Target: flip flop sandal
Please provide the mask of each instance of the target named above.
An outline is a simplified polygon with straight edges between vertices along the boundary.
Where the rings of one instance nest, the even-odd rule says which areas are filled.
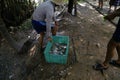
[[[108,63],[110,64],[117,67],[120,67],[120,64],[117,63],[116,60],[112,60]]]
[[[98,70],[104,70],[108,69],[108,67],[104,67],[102,64],[98,63],[94,65],[93,68],[93,69]]]

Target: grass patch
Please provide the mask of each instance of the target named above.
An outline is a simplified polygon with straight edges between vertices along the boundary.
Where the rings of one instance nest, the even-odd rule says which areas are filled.
[[[19,26],[20,30],[27,30],[32,28],[32,26],[31,19],[27,19],[23,24]]]

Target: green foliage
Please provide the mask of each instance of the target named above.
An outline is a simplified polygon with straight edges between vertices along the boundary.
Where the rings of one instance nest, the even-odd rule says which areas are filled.
[[[68,3],[68,0],[64,0],[65,3]]]
[[[84,0],[76,0],[79,1],[86,1]]]
[[[32,26],[31,19],[29,19],[24,22],[24,23],[19,26],[20,30],[27,30],[32,28]]]
[[[29,18],[30,18],[31,15],[33,11],[35,6],[34,5],[34,0],[2,0],[0,4],[1,4],[1,7],[0,8],[2,12],[1,13],[3,19],[6,25],[7,24],[9,26],[16,26],[20,25],[23,21]]]

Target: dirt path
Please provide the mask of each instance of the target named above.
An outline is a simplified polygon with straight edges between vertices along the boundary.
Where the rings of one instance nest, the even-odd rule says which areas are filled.
[[[82,5],[77,9],[81,12],[79,12],[79,17],[77,19],[74,24],[71,23],[70,25],[73,25],[71,28],[73,28],[69,30],[73,30],[73,33],[70,32],[69,34],[75,34],[74,36],[74,40],[76,48],[78,63],[77,63],[71,67],[73,67],[71,71],[70,70],[71,75],[68,75],[66,78],[66,80],[119,80],[120,76],[120,69],[115,67],[111,66],[110,67],[107,71],[104,72],[104,75],[101,74],[101,72],[94,71],[91,66],[97,62],[100,62],[104,60],[105,56],[106,48],[108,42],[111,37],[113,32],[115,28],[112,24],[106,21],[104,23],[103,16],[101,15],[90,6],[86,3],[84,3],[79,5]],[[69,29],[70,27],[66,27]]]
[[[111,12],[109,12],[109,0],[103,1],[103,9],[98,9],[98,0],[85,0],[85,2],[86,2],[92,6],[94,8],[96,8],[94,9],[100,13],[100,14],[105,15],[110,13],[114,11],[114,7],[112,5]],[[118,21],[119,17],[116,17],[114,20],[110,21],[113,25],[116,25]],[[116,7],[119,8],[120,8],[120,6]]]
[[[94,8],[87,3],[85,2],[83,2],[78,5],[78,16],[76,17],[67,15],[66,14],[65,19],[60,22],[59,32],[64,34],[61,35],[66,35],[70,37],[70,46],[69,51],[68,62],[66,65],[52,64],[46,63],[43,57],[39,54],[37,55],[37,59],[35,58],[34,57],[30,64],[33,64],[40,60],[40,63],[33,69],[32,70],[29,75],[28,74],[25,80],[119,80],[120,78],[120,68],[110,66],[108,70],[104,71],[104,75],[101,74],[101,72],[93,70],[92,67],[96,62],[101,62],[104,60],[105,56],[106,48],[107,44],[113,33],[116,27],[109,22],[103,20],[103,16],[97,12]],[[25,63],[29,56],[28,57],[29,54],[18,55],[15,53],[11,51],[14,51],[10,48],[9,47],[5,41],[1,44],[0,51],[0,80],[21,80],[24,76]],[[26,33],[20,33],[19,36],[21,35],[22,36],[18,38],[20,39],[23,39],[29,35],[30,32],[31,34],[31,29],[26,35]],[[77,62],[73,62],[75,61],[74,54],[76,55]],[[114,58],[116,59],[116,55]]]

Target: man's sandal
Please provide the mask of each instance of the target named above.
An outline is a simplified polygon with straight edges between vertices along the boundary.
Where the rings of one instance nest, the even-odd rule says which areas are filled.
[[[98,63],[94,65],[93,64],[93,69],[96,70],[105,70],[109,68],[107,67],[106,67],[99,63]]]
[[[118,64],[116,60],[112,60],[108,63],[110,64],[117,67],[120,67],[120,66],[119,62]]]

